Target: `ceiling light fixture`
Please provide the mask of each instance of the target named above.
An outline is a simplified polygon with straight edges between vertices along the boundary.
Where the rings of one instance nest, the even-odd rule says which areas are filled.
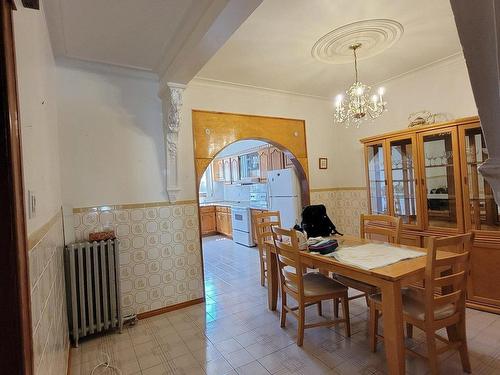
[[[363,45],[360,43],[356,43],[349,46],[353,53],[354,57],[355,81],[347,91],[345,97],[341,94],[337,95],[335,100],[334,123],[343,125],[347,128],[352,127],[358,128],[363,120],[378,118],[386,109],[386,103],[384,100],[385,89],[381,86],[375,95],[370,96],[370,87],[358,81],[357,50]]]

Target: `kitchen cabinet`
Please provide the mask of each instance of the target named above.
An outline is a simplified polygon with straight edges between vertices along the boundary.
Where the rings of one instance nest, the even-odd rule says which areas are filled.
[[[269,163],[268,170],[274,170],[283,169],[284,167],[284,157],[283,152],[279,149],[273,146],[272,145],[269,149]]]
[[[224,182],[227,184],[231,184],[231,160],[230,158],[226,158],[224,159],[223,160]]]
[[[216,233],[216,212],[214,206],[207,206],[205,207],[200,207],[200,211],[201,231],[202,235],[210,235]]]
[[[294,166],[290,158],[285,154],[284,155],[284,168],[293,168]]]
[[[425,246],[429,237],[433,236],[440,237],[474,231],[475,236],[470,259],[470,272],[467,289],[467,303],[469,307],[500,313],[500,246],[500,211],[494,199],[492,189],[478,171],[478,166],[487,159],[488,153],[478,118],[472,117],[445,123],[410,128],[397,132],[370,137],[360,140],[364,145],[369,212],[373,214],[385,214],[402,217],[403,221],[402,243],[410,245]]]
[[[240,179],[240,168],[239,157],[237,156],[230,158],[231,168],[231,182],[233,183],[237,183]]]
[[[212,167],[214,181],[223,182],[224,182],[224,163],[223,159],[217,159],[213,161],[213,169]]]
[[[216,231],[219,233],[231,238],[232,236],[232,228],[231,211],[231,207],[220,206],[216,206],[216,212],[215,210],[216,218]]]
[[[264,146],[258,150],[259,166],[260,166],[259,171],[260,169],[260,178],[263,182],[267,181],[267,172],[269,169],[269,146]]]

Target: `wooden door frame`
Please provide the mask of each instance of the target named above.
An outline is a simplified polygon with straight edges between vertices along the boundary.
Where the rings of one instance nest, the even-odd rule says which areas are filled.
[[[21,131],[19,122],[14,38],[13,34],[12,13],[14,6],[13,1],[2,1],[0,5],[0,25],[2,32],[0,54],[1,122],[0,151],[0,210],[3,219],[0,228],[0,251],[2,252],[0,266],[0,298],[2,302],[0,312],[0,327],[2,327],[2,338],[0,342],[0,366],[2,373],[9,374],[29,375],[33,374],[33,354],[30,291],[30,286],[28,268],[28,253],[24,203],[24,194],[21,143]]]

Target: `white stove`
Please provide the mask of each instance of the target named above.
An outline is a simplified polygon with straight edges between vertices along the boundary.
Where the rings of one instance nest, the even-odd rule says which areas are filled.
[[[233,241],[246,246],[251,247],[255,245],[252,240],[251,227],[251,218],[250,209],[246,207],[232,207],[232,229]]]

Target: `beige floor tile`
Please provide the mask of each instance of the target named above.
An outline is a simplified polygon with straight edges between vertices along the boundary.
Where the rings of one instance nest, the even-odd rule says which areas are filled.
[[[244,349],[241,349],[236,351],[230,352],[232,353],[223,354],[224,357],[234,369],[245,365],[249,363],[254,361],[255,359],[249,352]]]
[[[240,375],[269,375],[270,373],[257,361],[253,361],[243,366],[236,368],[236,372]]]
[[[232,373],[234,373],[234,369],[231,366],[227,361],[227,360],[222,357],[211,361],[210,361],[202,365],[207,375],[224,375]]]

